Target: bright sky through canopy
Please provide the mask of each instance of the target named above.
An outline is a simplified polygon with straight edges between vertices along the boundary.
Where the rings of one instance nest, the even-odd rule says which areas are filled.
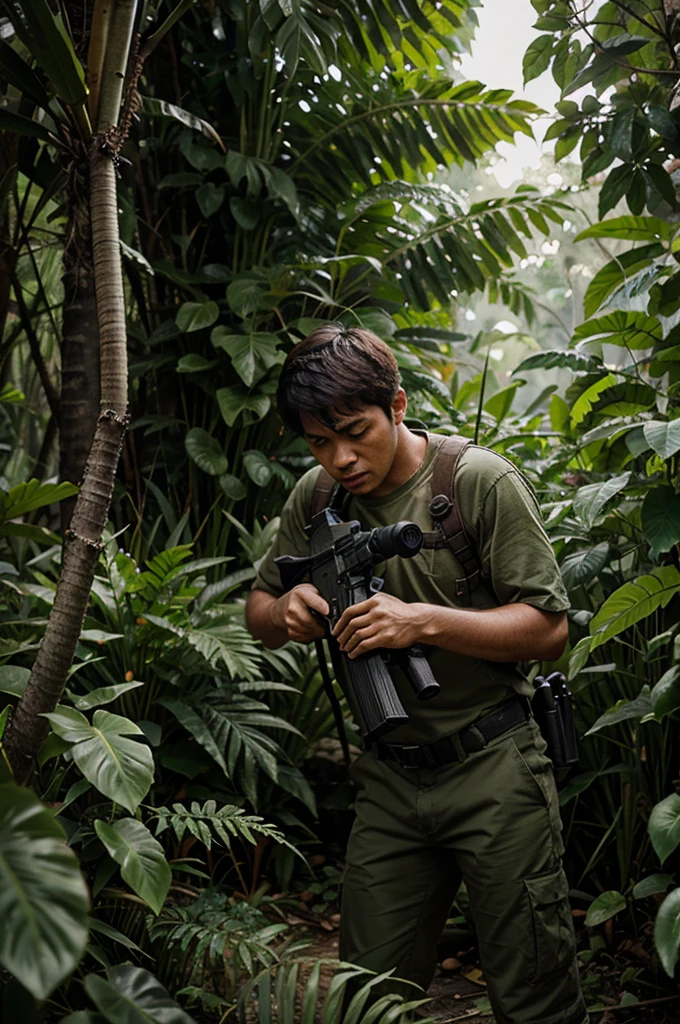
[[[539,33],[532,26],[537,16],[529,0],[486,0],[482,7],[477,8],[479,27],[472,45],[472,55],[466,54],[462,57],[461,70],[465,78],[478,80],[491,88],[510,88],[521,98],[527,99],[550,112],[559,98],[559,90],[549,71],[523,87],[522,64],[523,55],[531,42]],[[521,178],[525,167],[537,167],[540,162],[542,149],[525,136],[517,135],[515,145],[502,143],[496,148],[501,159],[494,169],[494,174],[500,185],[506,187]],[[535,136],[540,140],[547,129],[549,122],[545,119],[534,126]]]

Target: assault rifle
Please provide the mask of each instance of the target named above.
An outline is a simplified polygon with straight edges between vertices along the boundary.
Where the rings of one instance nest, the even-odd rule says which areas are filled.
[[[375,566],[391,557],[411,558],[420,551],[423,541],[422,530],[413,522],[402,522],[386,527],[363,531],[358,521],[343,522],[334,510],[326,508],[314,516],[306,530],[310,541],[310,555],[306,557],[281,556],[276,559],[284,589],[289,590],[307,577],[329,604],[329,616],[314,615],[325,625],[333,662],[337,666],[337,643],[330,632],[346,609],[368,598],[382,588],[383,580],[374,576]],[[410,648],[369,653],[352,659],[345,655],[345,662],[364,728],[364,739],[368,744],[409,720],[397,693],[387,665],[396,664],[404,672],[419,700],[431,699],[439,693],[440,687],[433,674],[422,647],[415,645]]]

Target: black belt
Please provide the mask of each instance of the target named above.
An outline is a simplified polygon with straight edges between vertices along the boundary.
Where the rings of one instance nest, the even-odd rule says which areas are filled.
[[[410,769],[437,768],[447,764],[463,760],[467,755],[484,749],[489,742],[527,721],[531,717],[528,698],[519,696],[509,700],[490,713],[482,717],[453,736],[448,736],[429,744],[404,745],[400,744],[376,743],[371,746],[371,751],[378,760],[396,761],[401,767]]]

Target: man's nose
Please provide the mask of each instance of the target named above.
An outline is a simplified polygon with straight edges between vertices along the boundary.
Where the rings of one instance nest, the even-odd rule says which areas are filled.
[[[335,448],[333,459],[334,464],[337,469],[345,469],[351,466],[356,460],[356,455],[352,446],[346,443],[338,443]]]

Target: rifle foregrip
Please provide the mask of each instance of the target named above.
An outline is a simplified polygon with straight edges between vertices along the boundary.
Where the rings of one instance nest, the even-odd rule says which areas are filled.
[[[405,673],[411,685],[415,695],[419,701],[430,700],[439,694],[441,688],[433,673],[424,651],[420,646],[414,646],[407,650],[403,665]]]
[[[354,659],[346,658],[354,693],[365,729],[364,738],[367,743],[371,743],[381,736],[408,721],[408,717],[399,699],[384,661],[378,654],[367,654]]]

